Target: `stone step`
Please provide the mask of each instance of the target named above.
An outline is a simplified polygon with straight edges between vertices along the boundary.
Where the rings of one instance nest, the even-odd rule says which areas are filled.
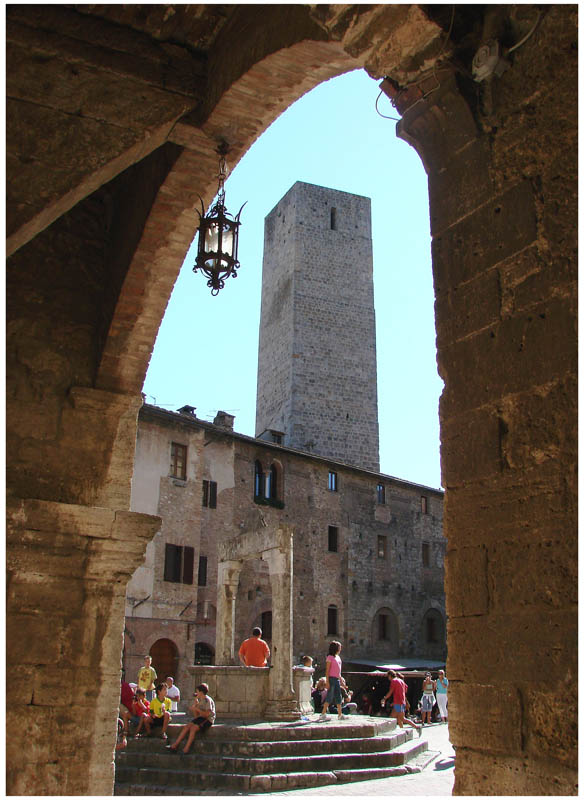
[[[215,726],[195,741],[190,754],[170,753],[163,747],[166,743],[157,736],[138,740],[130,740],[127,748],[116,755],[116,795],[228,794],[285,790],[353,781],[404,773],[408,762],[427,749],[427,741],[413,737],[413,729],[395,729],[395,720],[356,717],[339,722],[316,723],[316,716],[308,724],[290,723],[247,723],[238,725],[231,722]],[[172,726],[168,736],[170,742],[177,736],[181,726]]]
[[[267,741],[290,741],[323,738],[323,730],[327,738],[357,738],[381,735],[396,730],[397,724],[394,718],[373,718],[361,715],[351,715],[340,723],[332,714],[327,722],[317,723],[317,715],[313,715],[309,721],[276,724],[263,722],[242,722],[234,720],[227,723],[217,723],[205,733],[201,740],[210,741],[227,739],[232,740]],[[175,739],[183,725],[170,723],[167,732],[170,739]],[[143,741],[155,740],[161,736],[157,728],[151,737],[147,737]]]
[[[403,743],[413,735],[407,729],[393,733],[372,737],[357,737],[342,739],[311,739],[292,741],[281,741],[211,740],[201,737],[193,742],[190,752],[221,756],[258,757],[269,757],[318,754],[358,752],[376,752],[392,749]],[[172,742],[172,737],[166,742],[157,737],[130,741],[123,755],[125,762],[133,764],[144,758],[144,753],[154,757],[159,754],[166,753],[165,745]],[[184,746],[184,739],[180,746]]]
[[[408,752],[397,747],[390,750],[366,753],[358,751],[338,753],[269,757],[265,758],[210,755],[192,752],[187,755],[176,753],[153,754],[147,757],[148,769],[161,770],[175,770],[169,759],[180,760],[180,770],[190,763],[197,770],[212,773],[243,774],[256,774],[283,773],[309,771],[330,771],[393,766],[403,764]],[[120,780],[127,780],[128,771],[135,770],[140,771],[144,765],[144,756],[124,759],[120,758]]]

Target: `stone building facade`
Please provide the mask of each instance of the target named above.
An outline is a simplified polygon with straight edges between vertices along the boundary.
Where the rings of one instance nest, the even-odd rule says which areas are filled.
[[[417,150],[428,174],[438,367],[445,384],[440,410],[450,702],[450,737],[456,752],[455,795],[573,794],[577,791],[578,737],[574,682],[578,673],[577,394],[578,161],[578,5],[495,4],[47,5],[9,4],[6,8],[6,290],[7,664],[20,676],[5,717],[8,731],[27,727],[27,747],[12,735],[6,741],[7,794],[107,795],[111,794],[126,588],[159,524],[160,518],[128,511],[141,389],[162,316],[193,236],[198,195],[210,202],[217,188],[217,147],[226,140],[233,166],[280,113],[320,82],[363,67],[393,100],[401,117],[395,133]],[[483,75],[472,74],[475,57]]]
[[[379,448],[375,322],[370,198],[297,181],[265,219],[265,226],[256,418],[256,436],[271,438],[275,435],[286,445],[373,470],[379,470]]]
[[[151,653],[158,674],[170,670],[179,683],[189,681],[187,666],[214,660],[217,593],[217,545],[240,534],[285,524],[293,527],[293,658],[309,652],[323,663],[331,637],[342,639],[344,660],[422,657],[439,660],[446,657],[444,578],[445,541],[442,532],[443,492],[233,432],[231,416],[219,414],[214,424],[198,420],[189,409],[176,413],[145,405],[140,412],[132,493],[132,511],[162,516],[162,528],[147,546],[145,562],[130,580],[127,591],[124,662],[128,676],[136,674],[145,653]],[[266,564],[258,560],[246,563],[241,573],[236,603],[235,642],[246,639],[254,625],[262,626],[270,640],[271,588]]]

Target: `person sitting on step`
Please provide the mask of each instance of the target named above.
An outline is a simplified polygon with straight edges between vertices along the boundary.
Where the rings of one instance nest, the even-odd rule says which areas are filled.
[[[168,738],[166,732],[169,723],[171,719],[170,711],[171,707],[171,700],[166,696],[167,690],[167,684],[163,682],[156,685],[155,689],[156,693],[156,697],[150,702],[150,712],[152,727],[157,727],[162,726],[161,738],[165,740]]]
[[[215,704],[213,699],[208,693],[209,689],[207,684],[202,683],[195,688],[195,698],[188,712],[193,713],[193,718],[191,722],[183,726],[175,742],[171,745],[167,745],[167,749],[172,752],[177,752],[180,742],[188,735],[187,741],[182,751],[184,755],[188,753],[197,733],[205,731],[212,726],[215,720]]]
[[[138,726],[135,735],[136,738],[141,738],[143,728],[146,732],[146,735],[150,736],[151,723],[151,719],[149,711],[150,704],[146,697],[146,691],[137,687],[135,694],[134,700],[132,704],[132,713],[131,722]]]

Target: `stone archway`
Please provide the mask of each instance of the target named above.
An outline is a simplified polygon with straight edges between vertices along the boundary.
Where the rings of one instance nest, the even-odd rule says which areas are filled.
[[[292,590],[293,580],[293,532],[291,526],[281,525],[276,529],[268,529],[242,534],[218,546],[218,589],[216,633],[216,651],[217,663],[221,665],[236,665],[238,644],[235,640],[235,616],[237,592],[241,570],[246,561],[261,559],[268,564],[272,595],[272,664],[269,677],[269,698],[266,710],[266,717],[276,719],[300,716],[294,696],[292,668],[293,602]]]
[[[446,385],[440,408],[445,513],[451,732],[457,751],[456,793],[571,793],[576,780],[576,717],[570,695],[576,671],[576,273],[577,223],[576,182],[577,6],[532,6],[457,6],[452,25],[450,7],[413,5],[226,7],[225,17],[213,17],[213,6],[11,6],[7,9],[7,253],[7,636],[8,657],[23,679],[6,719],[12,730],[25,723],[32,731],[25,761],[14,740],[7,743],[9,793],[110,794],[125,585],[158,526],[157,519],[127,512],[140,385],[160,320],[190,238],[194,191],[208,199],[214,188],[215,148],[222,137],[232,143],[233,163],[280,112],[320,80],[361,65],[380,80],[403,113],[400,134],[419,151],[429,176],[439,369]],[[493,37],[512,50],[505,73],[480,85],[471,78],[471,54]],[[482,691],[495,720],[487,729],[463,712]],[[53,689],[67,674],[75,677],[76,695],[56,706]],[[91,696],[95,717],[78,726],[81,698]],[[58,716],[71,736],[46,736]]]

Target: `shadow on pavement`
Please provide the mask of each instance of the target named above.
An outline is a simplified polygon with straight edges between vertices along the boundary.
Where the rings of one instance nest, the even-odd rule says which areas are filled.
[[[445,770],[454,767],[455,763],[455,758],[453,755],[452,757],[441,759],[434,764],[434,770]]]

